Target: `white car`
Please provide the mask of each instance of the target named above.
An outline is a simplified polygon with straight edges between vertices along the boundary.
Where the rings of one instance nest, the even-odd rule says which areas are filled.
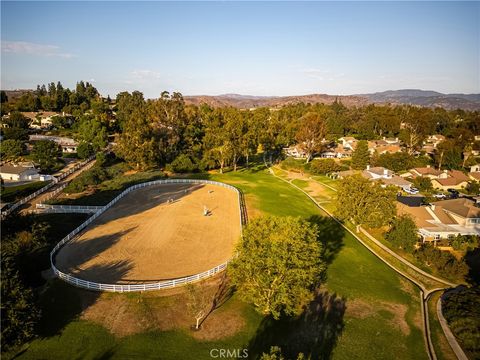
[[[441,193],[437,194],[432,195],[436,198],[441,199],[446,199],[447,197],[445,194]]]
[[[415,195],[419,193],[419,190],[417,188],[413,187],[404,189],[408,194]]]

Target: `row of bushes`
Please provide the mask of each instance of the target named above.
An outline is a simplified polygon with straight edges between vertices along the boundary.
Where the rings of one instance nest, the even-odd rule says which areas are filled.
[[[64,190],[65,193],[77,193],[85,191],[89,186],[97,185],[110,178],[119,174],[111,174],[104,168],[110,163],[114,161],[113,155],[108,155],[108,156],[103,153],[98,153],[97,156],[95,165],[90,169],[84,172],[71,181],[68,185]]]
[[[330,158],[324,159],[316,159],[306,164],[303,160],[299,160],[289,157],[280,163],[280,167],[285,170],[299,172],[309,172],[315,175],[325,175],[330,173],[339,171],[348,170],[349,166],[349,160],[344,160],[336,161]]]
[[[451,279],[463,279],[467,274],[469,269],[464,259],[458,260],[449,252],[440,250],[430,245],[425,244],[414,252],[415,257],[429,267],[433,269],[443,277]]]
[[[462,286],[444,294],[442,306],[443,313],[451,329],[457,338],[459,338],[463,348],[472,359],[480,359],[480,288],[476,286],[469,288]]]

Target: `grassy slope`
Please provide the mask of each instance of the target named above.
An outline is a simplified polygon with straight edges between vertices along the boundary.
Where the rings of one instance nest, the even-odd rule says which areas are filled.
[[[12,186],[4,187],[1,193],[1,202],[15,202],[31,194],[50,183],[50,181],[38,181],[34,182],[25,184],[17,186]]]
[[[412,325],[414,314],[420,312],[416,292],[412,295],[402,289],[400,278],[353,239],[345,235],[343,246],[335,256],[328,272],[327,288],[329,292],[335,293],[346,301],[347,313],[343,319],[337,345],[333,352],[333,359],[397,358],[401,354],[404,359],[420,359],[426,357],[421,331]],[[260,323],[263,319],[254,312],[251,307],[238,301],[234,296],[226,306],[237,306],[247,322],[246,328],[233,337],[214,342],[204,342],[195,340],[182,330],[163,332],[154,331],[116,339],[105,329],[97,325],[76,319],[81,307],[74,293],[81,291],[56,281],[42,300],[48,326],[44,325],[44,338],[33,341],[28,349],[18,358],[27,359],[55,359],[74,358],[78,359],[123,358],[157,358],[168,359],[201,358],[210,359],[209,350],[214,347],[222,347],[232,349],[245,347],[254,340],[260,343],[260,349],[271,344],[280,344],[293,336],[291,329],[283,323],[275,323],[267,338],[261,330]],[[263,170],[255,172],[243,172],[212,176],[213,179],[231,183],[243,190],[248,201],[264,213],[283,216],[288,215],[309,217],[321,214],[305,196],[287,184],[274,178]],[[381,311],[362,318],[348,315],[349,301],[354,299],[369,302],[397,303],[408,307],[407,320],[409,327],[409,335],[404,335],[392,322],[393,313]],[[332,233],[332,228],[324,231]]]

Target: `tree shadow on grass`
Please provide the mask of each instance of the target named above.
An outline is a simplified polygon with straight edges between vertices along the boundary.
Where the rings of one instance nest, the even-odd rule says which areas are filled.
[[[480,247],[472,250],[467,251],[465,257],[465,261],[469,269],[467,274],[466,279],[471,285],[475,285],[480,286]]]
[[[229,281],[226,270],[224,271],[221,276],[220,282],[213,296],[211,306],[208,310],[206,314],[200,322],[199,324],[200,328],[202,325],[213,312],[222,306],[234,295],[235,289]]]
[[[41,337],[49,337],[60,334],[63,328],[73,321],[78,319],[82,312],[90,306],[94,304],[100,296],[101,292],[77,288],[59,279],[54,279],[49,282],[45,289],[40,295],[40,299],[39,303],[41,311],[41,319],[38,326],[38,335]],[[103,271],[115,272],[120,278],[130,270],[130,265],[124,261],[112,264],[98,265],[92,267],[92,271],[104,272]]]
[[[322,216],[316,215],[312,215],[308,220],[309,222],[317,225],[319,230],[318,239],[322,245],[322,260],[324,260],[327,266],[331,264],[344,245],[344,241],[345,231],[336,221],[329,217]]]
[[[316,359],[330,359],[338,340],[344,329],[344,315],[346,307],[346,303],[345,299],[336,295],[335,293],[331,294],[325,291],[321,292],[319,291],[316,295],[315,299],[308,305],[303,314],[298,317],[286,317],[279,320],[275,320],[271,317],[265,317],[257,330],[257,332],[248,345],[249,353],[249,357],[253,359],[260,357],[263,352],[268,353],[271,346],[279,346],[286,358],[296,358],[299,353],[303,353],[307,358]]]
[[[84,310],[95,303],[100,296],[101,292],[77,288],[59,279],[54,279],[49,281],[39,295],[39,306],[42,311],[37,333],[41,337],[50,337],[59,334],[65,326],[78,318]],[[101,283],[99,276],[107,274],[111,283],[118,283],[132,268],[130,261],[122,260],[99,264],[95,264],[84,269],[73,272],[74,268],[90,260],[100,252],[110,247],[122,237],[125,232],[118,232],[112,235],[95,238],[85,242],[76,242],[68,243],[59,251],[68,250],[68,254],[60,262],[62,266],[54,259],[56,266],[62,271],[83,280],[95,281]],[[91,251],[92,247],[97,251]]]

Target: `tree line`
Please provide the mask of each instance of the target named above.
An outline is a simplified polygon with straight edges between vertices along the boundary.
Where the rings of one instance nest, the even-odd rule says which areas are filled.
[[[116,119],[119,132],[116,153],[134,166],[142,169],[169,164],[181,155],[181,164],[191,163],[194,168],[203,169],[219,168],[221,172],[227,166],[235,170],[240,162],[247,166],[251,156],[259,152],[279,155],[283,147],[299,143],[307,155],[307,161],[324,147],[325,141],[336,139],[345,135],[352,135],[359,139],[379,139],[384,136],[400,137],[406,147],[406,154],[413,157],[429,134],[439,133],[446,136],[447,140],[441,144],[435,161],[447,168],[457,168],[468,165],[468,160],[473,161],[472,150],[480,147],[480,143],[474,141],[474,135],[480,133],[480,116],[479,112],[452,111],[404,106],[370,106],[349,109],[336,101],[332,105],[316,104],[292,104],[278,109],[258,108],[250,111],[231,107],[213,108],[206,105],[186,105],[181,94],[164,92],[156,100],[145,100],[142,93],[137,91],[132,93],[122,92],[116,97]],[[362,163],[371,159],[365,142],[360,142],[359,147],[364,150]],[[391,163],[397,159],[383,159]]]

